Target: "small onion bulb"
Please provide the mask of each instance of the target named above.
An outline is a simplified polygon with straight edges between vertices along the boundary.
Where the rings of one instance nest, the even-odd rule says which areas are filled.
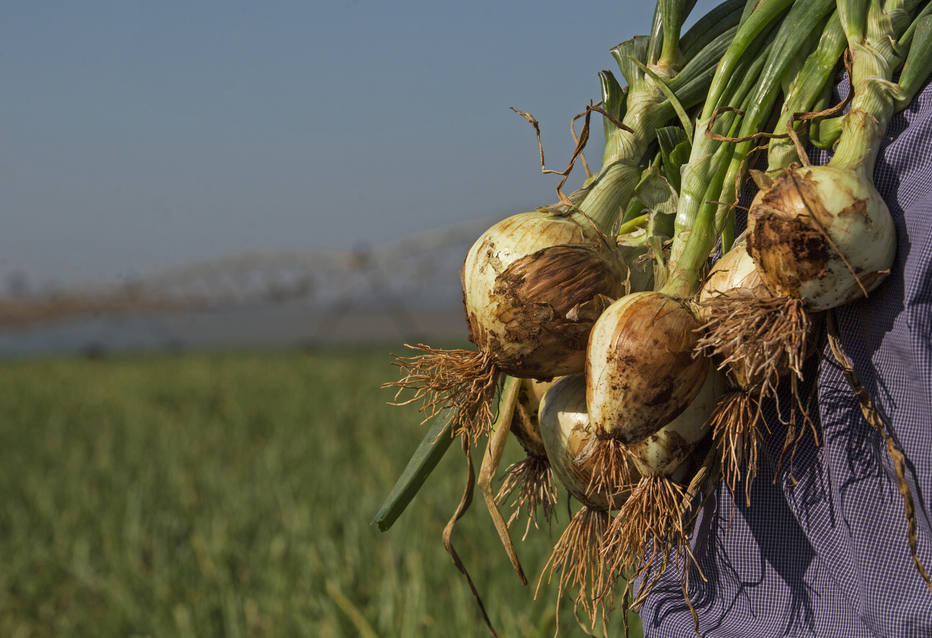
[[[697,316],[704,324],[714,319],[719,323],[724,319],[726,328],[731,326],[730,316],[717,318],[713,309],[722,306],[721,301],[733,301],[744,304],[746,309],[751,310],[755,299],[772,296],[763,281],[761,274],[747,250],[746,234],[741,234],[731,249],[716,262],[700,292],[697,308]],[[722,359],[726,360],[738,386],[746,389],[756,380],[748,379],[746,362],[743,356],[736,352],[730,341],[721,338],[716,334],[709,340],[712,344],[706,344],[700,338],[700,346],[714,352]],[[737,320],[746,324],[746,317],[741,317]]]
[[[552,470],[559,480],[575,498],[589,507],[601,510],[608,510],[609,503],[605,492],[589,491],[594,467],[588,462],[589,452],[594,448],[598,440],[589,420],[586,408],[586,379],[584,374],[575,374],[559,379],[548,391],[540,404],[539,419],[542,438]]]
[[[714,412],[727,384],[723,376],[709,365],[708,359],[703,361],[710,368],[703,384],[698,393],[681,413],[654,433],[641,440],[627,445],[635,466],[640,474],[646,476],[671,476],[676,478],[675,471],[682,466],[698,443],[704,438],[709,431],[710,417]]]
[[[724,295],[732,295],[738,292],[754,295],[756,291],[761,291],[765,294],[770,294],[766,288],[760,273],[747,250],[746,234],[741,234],[728,252],[723,255],[714,265],[699,294],[699,309],[698,313],[700,320],[704,321],[708,319],[708,304],[713,298]]]

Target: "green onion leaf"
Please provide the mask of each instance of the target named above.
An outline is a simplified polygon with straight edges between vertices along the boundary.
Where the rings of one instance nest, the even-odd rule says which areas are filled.
[[[906,108],[925,83],[932,71],[932,13],[922,16],[914,22],[913,32],[911,36],[910,48],[899,79],[899,84],[903,94],[897,101],[897,109]]]
[[[450,431],[450,420],[445,412],[435,418],[429,430],[411,457],[408,463],[375,516],[371,523],[381,531],[387,531],[404,511],[448,449],[453,440]]]
[[[633,64],[634,64],[653,79],[659,89],[665,96],[676,113],[684,130],[689,138],[692,139],[693,133],[693,128],[689,117],[674,93],[669,87],[664,79],[644,64],[634,58],[630,58]]]

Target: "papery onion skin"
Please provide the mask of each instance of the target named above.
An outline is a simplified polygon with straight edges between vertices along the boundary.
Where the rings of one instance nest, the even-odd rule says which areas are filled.
[[[775,180],[771,188],[759,195],[748,214],[748,250],[758,267],[766,285],[775,293],[804,300],[809,311],[822,311],[857,300],[878,286],[887,275],[895,257],[895,230],[888,208],[872,183],[862,172],[828,166],[790,167]]]
[[[613,246],[581,215],[559,215],[539,210],[512,216],[495,224],[476,241],[466,257],[462,272],[463,293],[471,341],[490,356],[501,371],[516,377],[546,379],[583,371],[586,345],[593,322],[607,301],[623,295],[626,269]]]
[[[697,395],[681,413],[665,425],[642,440],[628,445],[632,460],[639,473],[644,476],[669,476],[684,462],[709,431],[710,420],[719,399],[724,392],[727,384],[723,376],[713,368],[709,367],[705,380]],[[706,366],[711,366],[707,359],[702,359]]]
[[[598,440],[589,420],[586,410],[586,379],[584,374],[576,374],[561,378],[550,388],[541,403],[539,417],[542,438],[552,470],[559,480],[576,499],[588,506],[598,509],[608,509],[608,500],[604,494],[597,492],[586,494],[592,478],[593,466],[587,459],[587,453],[597,445]]]
[[[757,291],[761,291],[765,294],[770,294],[756,265],[747,250],[746,234],[741,234],[729,250],[714,265],[700,291],[698,311],[699,319],[703,321],[708,319],[707,314],[708,310],[706,304],[716,296],[733,294],[741,292],[752,295]]]
[[[590,336],[587,361],[587,402],[589,414],[596,431],[617,436],[626,444],[639,441],[652,434],[680,414],[697,395],[705,380],[709,367],[706,360],[692,358],[698,338],[699,322],[682,302],[658,292],[643,292],[626,295],[606,309],[595,325]]]
[[[515,411],[511,426],[511,430],[527,453],[540,457],[545,457],[546,453],[543,443],[538,416],[539,407],[543,397],[554,382],[539,382],[532,379],[521,379]]]

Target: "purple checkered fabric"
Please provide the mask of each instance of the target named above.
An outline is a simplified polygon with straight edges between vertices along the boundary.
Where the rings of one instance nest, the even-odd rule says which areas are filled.
[[[859,406],[827,346],[812,373],[817,376],[820,447],[809,433],[799,442],[792,465],[775,472],[786,430],[770,407],[768,421],[771,431],[751,493],[751,506],[721,486],[704,508],[691,541],[706,583],[694,567],[690,573],[690,597],[699,617],[701,634],[707,637],[932,637],[932,596],[911,561],[903,506],[893,465],[881,437],[863,419]],[[899,250],[890,278],[866,300],[836,310],[840,339],[846,353],[908,460],[907,479],[915,500],[920,560],[932,570],[932,307],[932,88],[927,87],[907,110],[893,117],[873,178],[896,223]],[[685,605],[678,573],[671,569],[643,607],[641,615],[647,637],[677,637],[695,635],[692,616]]]

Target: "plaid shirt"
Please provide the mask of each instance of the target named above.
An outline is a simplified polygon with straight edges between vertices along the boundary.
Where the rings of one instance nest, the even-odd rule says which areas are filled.
[[[699,616],[701,634],[707,637],[932,637],[932,596],[913,563],[908,545],[906,519],[893,464],[880,435],[869,426],[827,345],[819,361],[817,390],[820,445],[816,445],[810,432],[800,440],[791,466],[776,470],[786,429],[769,405],[768,423],[771,432],[762,451],[758,476],[751,489],[751,507],[745,507],[742,484],[734,497],[722,485],[708,501],[697,523],[691,544],[707,583],[693,567],[690,574],[690,598]],[[898,249],[891,275],[868,299],[835,310],[841,345],[907,459],[906,478],[915,500],[919,559],[932,571],[932,258],[932,87],[927,87],[905,111],[893,116],[877,162],[873,181],[888,205],[897,229]],[[647,637],[677,637],[695,635],[692,616],[684,602],[678,570],[670,569],[640,612]],[[815,154],[816,163],[825,163],[827,154]]]

